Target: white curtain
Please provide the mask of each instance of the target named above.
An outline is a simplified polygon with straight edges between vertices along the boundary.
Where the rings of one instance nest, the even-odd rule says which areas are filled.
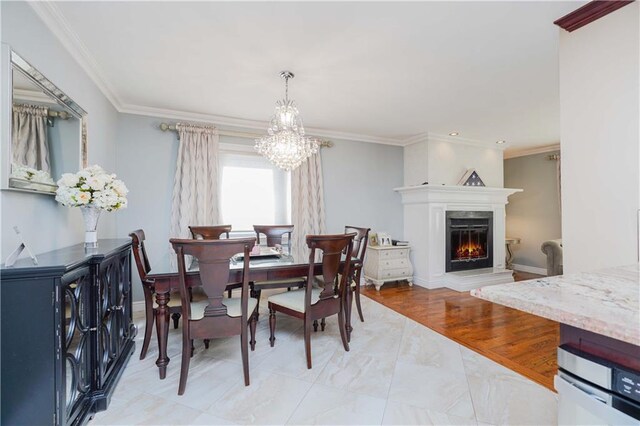
[[[176,127],[180,143],[178,153],[173,192],[170,237],[175,238],[190,238],[188,226],[193,225],[214,225],[218,223],[219,214],[217,193],[218,189],[218,152],[219,138],[217,130],[212,127],[178,123]],[[175,256],[171,256],[173,266],[175,266]]]
[[[12,124],[12,143],[11,147],[12,151],[13,162],[19,164],[50,173],[50,162],[47,132],[47,125],[48,107],[32,105],[13,105]]]
[[[292,253],[297,261],[307,261],[309,253],[306,243],[306,236],[310,234],[322,234],[326,232],[321,156],[319,151],[291,172],[291,207],[292,223],[295,227],[292,237]]]

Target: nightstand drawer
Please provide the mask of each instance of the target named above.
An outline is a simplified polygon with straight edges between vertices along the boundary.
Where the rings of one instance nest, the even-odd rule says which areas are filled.
[[[410,270],[409,268],[400,268],[396,269],[382,270],[381,277],[382,279],[397,278],[407,277],[411,275]]]
[[[379,267],[384,270],[390,269],[405,268],[409,265],[410,261],[406,258],[393,258],[386,260],[384,258],[380,261],[380,265]]]
[[[408,253],[409,249],[407,248],[401,248],[403,249],[384,250],[380,255],[382,260],[396,259],[408,257]]]

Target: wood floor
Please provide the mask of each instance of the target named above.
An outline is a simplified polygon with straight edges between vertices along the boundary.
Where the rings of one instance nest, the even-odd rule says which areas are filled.
[[[554,391],[553,378],[557,371],[556,350],[559,343],[559,323],[473,297],[467,292],[459,292],[445,288],[429,290],[415,285],[410,288],[406,282],[386,283],[378,293],[373,286],[362,287],[362,294],[495,361]],[[539,277],[535,275],[517,272],[516,281]]]

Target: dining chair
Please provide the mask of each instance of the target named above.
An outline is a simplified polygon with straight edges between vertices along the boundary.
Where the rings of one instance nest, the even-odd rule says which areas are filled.
[[[345,234],[355,233],[354,242],[351,254],[351,258],[358,259],[354,267],[354,280],[351,284],[357,309],[361,322],[364,322],[360,298],[361,275],[365,256],[367,247],[370,228],[364,228],[346,225],[345,228]],[[351,305],[346,313],[350,314]]]
[[[270,334],[270,344],[273,348],[275,341],[276,311],[304,320],[304,331],[305,351],[308,369],[312,368],[311,349],[310,343],[311,335],[311,327],[313,322],[337,314],[341,338],[345,351],[349,351],[345,323],[345,312],[347,281],[350,275],[351,259],[353,240],[356,234],[324,235],[308,235],[305,239],[310,250],[308,275],[304,288],[273,295],[268,298]],[[316,250],[322,251],[322,288],[314,287],[314,260],[316,256]],[[346,252],[342,270],[340,269],[342,254]],[[339,271],[342,278],[337,280]]]
[[[249,385],[249,375],[247,329],[250,328],[251,340],[251,350],[255,350],[255,338],[257,301],[249,296],[248,278],[249,274],[249,254],[255,243],[255,238],[246,238],[242,239],[206,240],[171,239],[170,242],[177,254],[179,274],[179,285],[182,307],[183,324],[182,329],[182,359],[178,395],[183,395],[186,388],[190,359],[193,355],[193,340],[225,337],[240,335],[242,359],[245,385]],[[185,254],[198,259],[200,278],[207,300],[190,303],[187,282],[187,269],[185,263]],[[242,286],[241,297],[223,298],[229,275],[231,258],[238,253],[244,253]]]
[[[155,290],[155,286],[158,280],[163,278],[150,278],[151,267],[145,247],[145,233],[141,228],[128,234],[132,239],[132,249],[139,276],[142,284],[145,307],[145,331],[142,349],[140,355],[141,360],[145,358],[147,353],[153,328],[157,305],[154,300]],[[178,328],[181,315],[181,300],[178,292],[174,292],[170,296],[168,307],[174,324],[174,328]],[[196,289],[191,292],[191,301],[199,301],[207,298],[201,290]],[[159,340],[162,337],[158,336]]]
[[[291,255],[291,240],[294,229],[294,225],[253,225],[257,240],[257,244],[261,245],[261,236],[265,237],[267,247],[274,247],[278,245],[282,246],[285,235],[286,239],[287,254]],[[272,288],[286,288],[290,290],[294,287],[300,287],[304,285],[305,277],[297,277],[295,278],[285,279],[273,281],[264,281],[254,282],[252,286],[253,291],[252,296],[256,297],[259,305],[262,290]]]
[[[194,240],[220,240],[222,235],[225,235],[226,239],[230,239],[230,233],[232,229],[232,225],[213,225],[209,226],[190,226],[188,227]],[[231,284],[227,286],[227,294],[230,299],[232,296],[232,290],[241,287],[240,283],[235,284]]]
[[[189,226],[190,231],[193,239],[218,240],[224,234],[227,239],[229,239],[229,234],[232,228],[232,225],[214,225],[212,226]]]
[[[266,236],[266,243],[268,247],[274,247],[277,245],[282,245],[284,235],[287,235],[287,254],[291,254],[291,237],[294,230],[294,225],[253,225],[254,231],[256,232],[257,244],[261,245],[261,235]]]

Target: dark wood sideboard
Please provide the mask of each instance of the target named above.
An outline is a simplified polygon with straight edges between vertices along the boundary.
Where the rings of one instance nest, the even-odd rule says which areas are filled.
[[[38,265],[33,265],[30,259],[20,259],[13,267],[0,269],[1,396],[0,423],[6,425],[70,425],[85,424],[95,413],[106,409],[116,385],[134,349],[135,326],[132,320],[131,261],[131,239],[99,240],[98,248],[88,251],[80,244],[38,255]]]

